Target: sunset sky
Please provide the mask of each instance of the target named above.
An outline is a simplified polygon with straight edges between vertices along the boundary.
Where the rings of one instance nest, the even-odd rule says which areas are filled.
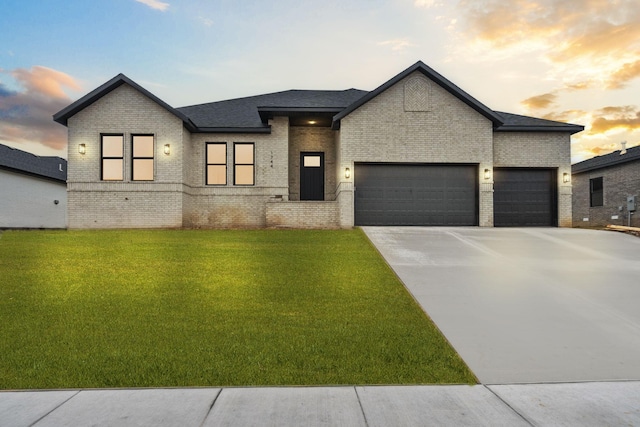
[[[291,89],[373,89],[420,59],[491,109],[585,125],[586,130],[573,136],[572,160],[576,162],[619,149],[622,140],[629,147],[640,144],[640,0],[328,0],[321,2],[302,0],[102,0],[30,1],[4,0],[0,17],[0,143],[41,155],[66,156],[66,128],[52,121],[53,114],[121,72],[175,107]]]

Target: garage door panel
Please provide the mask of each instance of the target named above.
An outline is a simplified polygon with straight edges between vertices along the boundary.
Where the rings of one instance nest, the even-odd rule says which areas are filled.
[[[494,171],[494,226],[557,226],[557,195],[556,172],[552,169],[497,168]]]
[[[477,181],[477,166],[469,165],[378,164],[355,164],[355,225],[478,225]]]

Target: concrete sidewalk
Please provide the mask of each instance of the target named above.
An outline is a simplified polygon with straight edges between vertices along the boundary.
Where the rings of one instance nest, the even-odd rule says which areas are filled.
[[[640,381],[628,382],[612,382],[506,385],[398,386],[231,388],[78,390],[46,391],[0,391],[0,427],[84,426],[179,426],[184,427],[219,426],[399,426],[442,425],[471,426],[565,426],[640,425]]]

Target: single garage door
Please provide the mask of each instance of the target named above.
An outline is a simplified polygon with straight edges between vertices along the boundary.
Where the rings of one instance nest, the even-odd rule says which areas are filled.
[[[477,165],[435,165],[413,164],[377,164],[364,163],[355,165],[355,225],[422,225],[426,226],[455,225],[478,225]]]
[[[554,169],[501,168],[500,168],[495,168],[494,173],[494,226],[557,226],[557,194],[556,173]]]

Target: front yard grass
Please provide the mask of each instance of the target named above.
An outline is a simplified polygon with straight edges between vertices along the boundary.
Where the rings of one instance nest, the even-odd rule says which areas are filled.
[[[247,230],[203,231],[197,230],[105,231],[8,231],[0,234],[0,389],[211,386],[462,383],[473,383],[477,380],[388,267],[360,230]]]

